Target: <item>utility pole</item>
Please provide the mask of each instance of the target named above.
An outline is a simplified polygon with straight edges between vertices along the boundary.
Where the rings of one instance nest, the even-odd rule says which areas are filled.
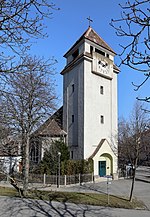
[[[60,186],[60,165],[61,161],[60,163],[61,152],[58,152],[58,189]]]

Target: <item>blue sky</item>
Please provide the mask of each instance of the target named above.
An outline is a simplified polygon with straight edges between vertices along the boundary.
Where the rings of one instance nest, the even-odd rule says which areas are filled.
[[[114,19],[120,16],[121,9],[118,4],[126,2],[123,0],[60,0],[55,0],[53,1],[60,10],[53,11],[52,19],[46,20],[45,23],[47,26],[46,30],[49,35],[48,39],[41,39],[34,43],[31,50],[32,54],[36,54],[38,56],[43,56],[47,58],[54,56],[54,57],[58,62],[56,65],[56,72],[57,70],[56,81],[57,86],[56,89],[57,93],[59,96],[60,100],[59,104],[62,105],[62,92],[63,88],[62,77],[60,74],[61,70],[65,67],[66,62],[63,56],[81,35],[87,30],[88,26],[88,21],[86,18],[90,16],[94,22],[91,25],[94,30],[111,46],[116,53],[119,53],[120,49],[119,43],[123,43],[122,39],[116,36],[115,31],[109,24],[112,18]],[[121,72],[118,76],[118,115],[119,117],[123,116],[127,119],[132,109],[137,96],[146,96],[148,88],[148,83],[144,86],[138,92],[134,91],[132,83],[139,84],[143,79],[143,75],[128,68],[124,66],[120,67]],[[116,55],[115,62],[117,64],[119,64],[119,59]]]

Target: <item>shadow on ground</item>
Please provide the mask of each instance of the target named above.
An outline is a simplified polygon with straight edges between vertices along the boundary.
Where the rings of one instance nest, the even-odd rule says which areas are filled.
[[[52,201],[36,200],[29,199],[11,198],[1,197],[1,201],[0,216],[7,217],[45,217],[53,217],[57,216],[66,217],[68,216],[73,217],[81,216],[79,217],[96,216],[102,217],[104,216],[108,217],[112,215],[108,214],[110,215],[104,214],[103,210],[107,209],[103,207],[95,207],[84,205],[78,205],[70,203],[65,202],[61,203]]]

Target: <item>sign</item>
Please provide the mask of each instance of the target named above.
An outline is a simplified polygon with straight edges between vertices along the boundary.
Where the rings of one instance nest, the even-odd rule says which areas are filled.
[[[112,176],[110,175],[107,175],[103,177],[107,178],[112,178]]]

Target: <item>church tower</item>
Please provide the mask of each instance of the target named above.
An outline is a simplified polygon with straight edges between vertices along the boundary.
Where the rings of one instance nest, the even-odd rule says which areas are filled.
[[[111,48],[90,26],[85,33],[80,37],[64,56],[66,59],[66,65],[61,73],[63,76],[63,128],[67,133],[67,143],[69,147],[71,159],[85,159],[92,158],[94,162],[94,174],[101,176],[116,174],[117,172],[117,156],[114,151],[117,147],[117,118],[118,120],[117,111],[117,74],[119,73],[119,69],[115,66],[114,61],[115,52]]]

